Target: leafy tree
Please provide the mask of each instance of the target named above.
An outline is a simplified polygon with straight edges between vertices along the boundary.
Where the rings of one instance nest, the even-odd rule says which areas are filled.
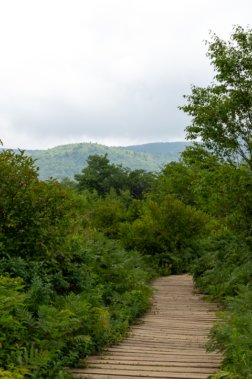
[[[229,41],[222,40],[214,34],[208,45],[208,55],[215,71],[214,81],[208,87],[204,88],[193,86],[191,94],[186,96],[187,104],[180,108],[192,117],[192,123],[186,129],[188,139],[202,142],[189,147],[182,155],[185,166],[195,173],[194,179],[190,184],[195,206],[213,216],[217,221],[219,228],[212,229],[208,237],[203,238],[198,247],[200,258],[194,261],[193,266],[194,275],[197,283],[205,293],[223,302],[227,307],[223,315],[223,320],[213,329],[210,348],[221,350],[224,354],[223,371],[215,374],[212,378],[250,378],[252,374],[251,345],[252,326],[251,317],[252,302],[251,257],[252,174],[252,29],[236,26],[233,30]]]
[[[37,172],[32,159],[24,155],[24,151],[17,154],[10,150],[0,152],[0,250],[3,256],[18,256],[27,259],[31,259],[38,260],[51,257],[52,261],[61,254],[60,250],[65,241],[66,236],[70,233],[72,225],[70,219],[70,215],[74,206],[73,197],[70,195],[71,191],[52,180],[45,182],[39,181]]]
[[[168,194],[173,194],[175,195],[186,204],[193,206],[194,202],[193,183],[196,175],[195,170],[193,170],[182,162],[172,162],[164,166],[164,167],[160,173],[156,182],[155,181],[154,190],[156,197],[161,198]]]
[[[125,181],[126,177],[123,167],[118,165],[111,164],[106,153],[103,157],[96,154],[94,155],[90,155],[87,160],[88,166],[83,169],[81,174],[75,176],[75,178],[78,183],[78,189],[81,191],[87,189],[91,191],[96,191],[101,196],[105,196],[113,188],[118,192],[125,187]]]
[[[212,35],[212,39],[208,44],[208,56],[214,68],[215,74],[214,80],[212,84],[205,88],[193,86],[191,94],[186,96],[187,104],[179,108],[184,111],[192,117],[192,124],[186,128],[187,135],[187,139],[196,140],[200,138],[204,148],[210,149],[215,155],[234,164],[238,164],[242,161],[246,163],[252,171],[252,138],[251,134],[252,126],[252,29],[248,28],[245,30],[239,26],[234,27],[229,41],[224,41],[214,34]]]
[[[92,191],[96,191],[98,195],[103,197],[108,194],[109,194],[112,189],[119,195],[123,190],[128,190],[133,198],[142,199],[145,193],[150,190],[155,176],[151,173],[140,169],[132,170],[124,168],[120,165],[111,164],[106,153],[104,156],[94,155],[90,155],[87,160],[88,166],[83,169],[81,174],[74,176],[78,183],[77,188],[78,186],[79,191],[87,190]]]
[[[76,181],[73,180],[68,177],[64,177],[61,181],[60,179],[60,183],[64,186],[72,189],[76,189],[77,188],[77,184]]]
[[[151,173],[143,170],[137,169],[138,170],[128,171],[127,180],[127,185],[130,193],[133,198],[138,199],[143,199],[144,195],[151,190],[155,180],[155,176]]]

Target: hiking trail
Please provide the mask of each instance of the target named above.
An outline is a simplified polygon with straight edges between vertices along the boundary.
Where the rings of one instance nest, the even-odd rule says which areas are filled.
[[[202,299],[202,295],[195,289],[192,278],[189,274],[163,277],[156,280],[153,285],[155,290],[152,309],[141,319],[139,324],[133,326],[127,338],[121,343],[111,347],[105,352],[100,355],[89,357],[87,361],[87,368],[81,369],[73,369],[72,372],[75,378],[110,379],[164,378],[169,379],[207,379],[209,375],[218,371],[221,363],[221,355],[216,352],[212,353],[206,352],[205,345],[211,328],[216,319],[215,313],[218,308],[216,304],[206,302]]]

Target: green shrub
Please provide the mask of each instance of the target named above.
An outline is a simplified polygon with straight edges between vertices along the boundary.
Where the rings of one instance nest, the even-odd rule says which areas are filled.
[[[19,370],[11,371],[4,370],[0,368],[0,378],[7,379],[23,379],[25,378],[24,373],[20,372]]]
[[[2,368],[0,376],[18,379],[24,378],[39,379],[65,379],[71,376],[63,367],[78,365],[82,357],[101,349],[108,344],[122,338],[129,323],[147,309],[151,293],[148,283],[154,273],[139,253],[125,251],[118,242],[109,240],[90,226],[91,216],[89,200],[84,194],[79,195],[72,190],[54,181],[40,182],[32,160],[21,153],[16,155],[13,151],[2,151],[0,155],[0,284],[0,364]],[[126,203],[110,195],[115,209],[118,202]],[[93,195],[92,207],[98,200],[97,196]],[[101,218],[101,229],[105,229],[103,225],[106,220]],[[99,203],[96,207],[101,209],[105,204]],[[113,223],[117,225],[117,217]]]
[[[230,298],[227,302],[227,311],[222,313],[222,322],[219,322],[211,332],[211,341],[209,345],[209,349],[220,349],[224,354],[224,360],[223,364],[226,372],[227,370],[230,374],[231,378],[248,379],[252,377],[252,361],[251,357],[252,347],[252,321],[251,317],[252,309],[252,287],[248,285],[246,286],[240,286],[239,292],[235,298]]]
[[[163,199],[159,201],[149,198],[142,205],[139,217],[131,223],[125,223],[121,225],[121,239],[124,245],[128,249],[136,249],[144,254],[153,256],[158,260],[161,267],[167,266],[174,273],[182,272],[186,270],[189,264],[197,255],[197,241],[206,231],[206,224],[209,220],[207,216],[179,200],[173,195],[166,195]]]

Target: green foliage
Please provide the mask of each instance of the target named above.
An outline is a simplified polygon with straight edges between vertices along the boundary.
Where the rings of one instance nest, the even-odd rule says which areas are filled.
[[[251,318],[252,304],[252,282],[251,271],[252,273],[251,246],[245,240],[226,231],[222,230],[215,238],[211,237],[201,243],[201,257],[194,262],[193,270],[197,285],[207,294],[213,299],[217,299],[222,302],[226,310],[219,315],[223,318],[214,328],[211,333],[211,339],[209,345],[210,350],[216,349],[224,352],[223,371],[213,376],[214,379],[221,378],[236,378],[247,379],[252,376],[252,362],[251,358],[252,344],[252,322]]]
[[[126,181],[127,176],[124,169],[120,166],[115,165],[110,163],[106,153],[104,156],[94,155],[88,157],[87,162],[87,167],[82,170],[82,174],[78,175],[75,175],[75,178],[78,183],[78,187],[79,191],[86,190],[92,191],[96,191],[99,196],[105,196],[112,189],[116,190],[119,194],[119,191],[125,189]]]
[[[211,334],[210,349],[220,349],[224,354],[223,369],[211,378],[248,379],[252,377],[252,323],[251,319],[252,303],[252,246],[251,241],[252,189],[251,175],[252,163],[251,114],[252,54],[252,30],[248,28],[234,27],[230,40],[226,42],[214,34],[208,45],[208,54],[216,73],[214,82],[206,88],[192,87],[192,95],[186,96],[187,104],[181,108],[192,117],[192,124],[187,127],[187,138],[194,140],[200,139],[201,143],[195,143],[182,154],[183,158],[182,165],[178,170],[186,172],[185,181],[188,186],[185,192],[181,184],[183,180],[168,169],[169,177],[162,181],[169,184],[169,189],[194,206],[210,215],[215,219],[211,224],[208,237],[202,239],[198,245],[199,258],[193,262],[192,268],[197,285],[210,297],[222,303],[225,310],[221,313],[222,319],[215,327]],[[175,173],[179,172],[176,167]]]
[[[62,367],[78,364],[80,358],[103,348],[106,344],[114,342],[122,338],[131,322],[148,308],[151,293],[147,283],[153,275],[152,270],[148,268],[137,252],[127,252],[120,248],[116,242],[106,240],[102,237],[97,237],[95,241],[86,242],[78,238],[71,241],[68,251],[75,255],[76,265],[71,264],[68,269],[71,274],[72,291],[65,290],[65,294],[57,294],[52,283],[45,283],[44,278],[34,277],[29,289],[24,294],[22,280],[2,277],[0,284],[1,328],[0,341],[3,348],[0,355],[2,366],[21,368],[33,378],[45,378],[68,377],[63,371]]]
[[[42,182],[38,180],[33,161],[22,153],[16,155],[11,151],[3,151],[0,155],[0,178],[1,182],[0,191],[0,221],[1,253],[5,256],[34,257],[36,260],[45,255],[50,256],[54,250],[58,250],[63,242],[65,237],[69,232],[71,226],[68,218],[64,216],[71,212],[72,205],[72,201],[67,190],[54,181]]]
[[[13,151],[1,151],[0,156],[1,175],[0,194],[0,252],[0,327],[0,363],[2,367],[0,377],[43,379],[65,379],[71,377],[63,367],[78,365],[81,358],[121,338],[134,318],[143,313],[149,305],[150,291],[148,284],[154,273],[137,252],[127,252],[120,247],[119,243],[108,240],[91,228],[91,217],[89,199],[93,198],[92,206],[99,198],[94,195],[79,195],[68,186],[60,184],[52,180],[44,182],[38,180],[37,173],[32,160],[21,153],[16,155]],[[125,200],[131,196],[125,194]]]
[[[7,379],[24,379],[24,375],[18,370],[19,371],[15,370],[15,371],[4,370],[0,368],[0,378]]]
[[[192,125],[187,127],[187,138],[194,140],[199,138],[203,141],[203,146],[212,151],[219,157],[235,164],[246,162],[251,171],[252,165],[251,115],[252,99],[251,87],[252,89],[252,61],[251,57],[252,51],[252,30],[248,27],[246,31],[242,27],[236,26],[234,28],[229,41],[224,41],[214,34],[212,36],[212,40],[208,44],[208,55],[216,73],[214,82],[209,86],[205,88],[193,86],[191,95],[185,96],[187,101],[187,105],[179,107],[192,117]]]
[[[61,179],[60,183],[64,186],[68,188],[75,189],[77,189],[77,183],[76,181],[71,179],[67,177],[65,177]]]
[[[251,358],[252,344],[252,322],[251,318],[252,306],[252,289],[250,285],[240,286],[239,292],[235,298],[230,298],[227,302],[227,311],[221,314],[222,322],[219,322],[211,332],[211,340],[209,344],[209,349],[212,350],[217,348],[224,353],[224,363],[225,369],[230,373],[230,377],[245,379],[252,377],[252,362]]]
[[[154,190],[157,198],[161,198],[167,194],[174,194],[185,203],[193,206],[216,218],[220,221],[235,233],[242,235],[247,239],[251,238],[252,186],[252,178],[251,173],[247,166],[243,165],[236,167],[227,163],[221,163],[215,157],[198,145],[194,145],[187,149],[183,154],[183,161],[166,165],[160,174]]]
[[[154,181],[154,175],[143,170],[131,170],[124,168],[120,165],[111,164],[106,154],[105,156],[93,155],[88,157],[87,162],[88,166],[83,169],[81,174],[75,175],[75,178],[77,182],[77,187],[80,192],[86,190],[91,192],[95,191],[101,198],[107,195],[112,191],[116,192],[118,196],[122,192],[128,190],[132,197],[138,199],[142,199],[146,193],[150,190]]]
[[[103,233],[110,238],[114,238],[117,239],[119,235],[120,224],[127,219],[127,211],[128,205],[127,203],[131,201],[129,194],[125,193],[119,197],[114,191],[112,191],[104,197],[106,198],[96,198],[90,199],[90,209],[89,213],[90,225]]]
[[[121,238],[126,248],[130,249],[135,248],[145,254],[155,256],[158,261],[160,266],[165,266],[174,273],[183,272],[187,268],[190,261],[195,257],[197,241],[206,231],[205,225],[208,220],[206,216],[202,213],[185,204],[172,195],[166,195],[158,202],[150,197],[142,206],[139,217],[131,223],[124,223],[121,227]]]
[[[19,308],[23,306],[25,299],[25,295],[20,293],[23,287],[21,279],[13,279],[6,277],[0,276],[0,322],[1,326],[0,333],[0,365],[1,367],[7,362],[11,361],[11,354],[16,350],[16,344],[20,343],[25,336],[25,328],[20,321],[16,315]]]
[[[127,172],[126,184],[127,182],[126,188],[134,199],[143,199],[145,195],[149,192],[151,192],[153,186],[156,178],[155,177],[152,173],[144,171],[145,170],[132,170]]]
[[[214,238],[211,236],[201,243],[201,256],[198,260],[194,262],[193,271],[197,284],[213,297],[222,301],[226,298],[232,296],[236,296],[241,285],[245,285],[251,282],[251,270],[252,266],[250,249],[246,243],[233,235],[227,231]]]
[[[196,171],[191,169],[184,164],[184,162],[172,162],[164,166],[154,186],[154,192],[157,198],[162,198],[168,194],[173,194],[182,201],[186,204],[191,205],[195,205],[194,193],[194,189],[193,185],[196,178]]]

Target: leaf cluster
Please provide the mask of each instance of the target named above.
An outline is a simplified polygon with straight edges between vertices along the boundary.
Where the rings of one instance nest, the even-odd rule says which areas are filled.
[[[187,104],[179,108],[192,117],[192,123],[186,129],[188,139],[197,140],[200,138],[204,147],[211,150],[216,156],[233,164],[238,165],[244,161],[251,170],[252,166],[252,141],[251,137],[252,119],[251,111],[252,107],[252,30],[249,28],[246,30],[239,26],[235,26],[229,41],[224,41],[214,34],[212,35],[212,39],[208,44],[208,55],[216,73],[213,83],[209,86],[205,88],[192,86],[191,94],[185,96]]]

